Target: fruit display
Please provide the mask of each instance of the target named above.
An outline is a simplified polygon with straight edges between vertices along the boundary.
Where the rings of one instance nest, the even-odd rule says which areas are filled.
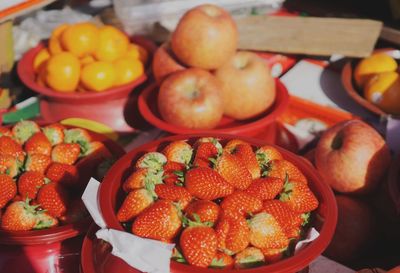
[[[66,93],[91,91],[94,92],[102,92],[114,87],[125,85],[133,82],[144,74],[144,67],[148,58],[148,52],[142,46],[130,42],[128,36],[116,28],[108,25],[98,26],[90,22],[84,22],[69,25],[63,24],[54,29],[46,47],[43,48],[38,52],[33,61],[33,66],[36,77],[36,82],[57,92],[62,92]]]
[[[125,195],[116,212],[116,218],[124,226],[127,231],[141,237],[175,244],[172,259],[178,262],[205,268],[248,268],[274,263],[293,254],[295,243],[303,238],[312,224],[314,212],[319,206],[319,199],[309,187],[307,178],[299,168],[288,160],[273,146],[268,145],[257,147],[244,140],[236,139],[225,141],[211,137],[201,137],[193,141],[177,140],[164,143],[157,150],[143,153],[132,162],[131,172],[125,175],[121,185]]]

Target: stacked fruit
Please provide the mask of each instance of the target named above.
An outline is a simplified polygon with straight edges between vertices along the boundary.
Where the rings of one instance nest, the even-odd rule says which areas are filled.
[[[308,180],[295,165],[284,159],[281,153],[273,146],[263,146],[254,151],[255,147],[244,141],[236,139],[230,140],[224,146],[215,138],[200,138],[192,145],[185,141],[174,141],[169,143],[159,152],[147,152],[136,161],[134,172],[123,182],[122,186],[127,195],[117,213],[117,218],[129,231],[138,236],[177,244],[173,256],[174,260],[201,267],[238,268],[247,268],[277,261],[292,253],[294,243],[304,235],[310,219],[311,212],[317,209],[319,202],[308,186]]]
[[[22,231],[54,227],[62,223],[71,223],[79,220],[87,216],[85,208],[80,198],[87,176],[91,175],[92,170],[100,164],[106,158],[112,156],[102,142],[92,140],[92,136],[86,130],[78,128],[67,129],[59,123],[51,124],[41,128],[34,121],[20,121],[11,128],[0,127],[0,197],[1,229],[9,231]]]
[[[115,27],[106,25],[99,27],[92,23],[87,22],[70,25],[64,24],[59,26],[53,31],[48,43],[48,47],[39,51],[34,60],[33,64],[37,82],[41,85],[47,86],[56,91],[61,92],[90,91],[101,92],[116,86],[119,86],[131,83],[144,73],[144,65],[147,61],[148,55],[147,51],[139,45],[129,42],[129,38],[123,33]]]

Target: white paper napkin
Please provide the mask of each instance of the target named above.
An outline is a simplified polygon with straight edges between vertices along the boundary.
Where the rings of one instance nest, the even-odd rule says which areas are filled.
[[[319,236],[319,234],[317,230],[313,228],[310,228],[306,237],[302,240],[298,242],[297,243],[295,247],[295,254],[302,249],[311,242],[318,238]]]

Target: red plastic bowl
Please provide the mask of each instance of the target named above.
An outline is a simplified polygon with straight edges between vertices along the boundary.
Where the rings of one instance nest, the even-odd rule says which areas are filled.
[[[157,98],[158,90],[156,85],[154,84],[148,87],[140,94],[138,102],[139,111],[142,115],[149,123],[158,128],[173,134],[195,134],[200,133],[221,134],[232,134],[246,136],[254,136],[258,134],[277,119],[287,108],[289,100],[289,95],[287,90],[283,83],[276,79],[277,94],[275,102],[267,111],[256,118],[241,121],[226,117],[223,117],[219,124],[216,128],[208,130],[198,130],[179,127],[168,123],[162,119],[158,111],[157,102]]]
[[[133,117],[125,115],[126,109],[131,109],[135,107],[132,100],[129,100],[129,96],[132,91],[147,80],[150,70],[148,69],[146,73],[131,83],[113,88],[102,92],[79,92],[67,93],[57,92],[47,87],[39,85],[35,80],[35,74],[33,68],[33,61],[36,55],[41,49],[45,47],[45,43],[41,43],[26,53],[18,63],[17,71],[20,78],[25,85],[34,91],[42,95],[40,103],[41,116],[44,120],[49,123],[72,117],[84,118],[94,120],[105,124],[119,132],[130,132],[134,130],[131,126],[135,121],[128,119]],[[134,36],[132,41],[144,47],[149,53],[150,57],[156,48],[155,44],[149,40],[139,36]],[[150,67],[151,60],[149,58],[148,67]]]
[[[337,216],[337,211],[336,202],[331,188],[321,180],[321,178],[309,162],[302,158],[277,146],[276,147],[285,158],[298,166],[308,179],[310,187],[320,202],[315,219],[314,226],[319,232],[320,236],[294,256],[276,263],[252,269],[245,269],[246,273],[278,272],[283,273],[296,272],[304,268],[324,251],[332,237],[336,226]],[[117,161],[110,170],[101,184],[99,193],[98,200],[102,214],[108,227],[114,229],[123,231],[124,229],[118,221],[116,217],[116,212],[123,200],[124,194],[122,187],[123,180],[132,172],[132,163],[146,152],[155,151],[160,147],[171,141],[184,139],[188,139],[190,143],[194,142],[198,137],[211,136],[219,138],[223,143],[230,139],[237,138],[243,139],[255,146],[261,146],[267,144],[263,141],[242,137],[220,134],[199,134],[197,135],[176,135],[151,142],[135,149],[128,153]],[[126,273],[139,271],[129,266],[123,260],[111,255],[111,247],[103,241],[92,238],[86,238],[93,241],[91,243],[92,249],[84,248],[82,254],[82,269],[84,273],[103,272],[101,273],[124,272]],[[213,269],[205,269],[178,263],[171,260],[171,272],[176,273],[190,272],[203,273],[215,273],[220,271]],[[238,272],[231,270],[224,270],[224,272]]]
[[[0,230],[0,272],[15,273],[45,273],[52,272],[77,273],[80,260],[80,253],[84,234],[87,232],[88,228],[93,221],[89,218],[86,220],[72,224],[64,225],[48,229],[35,231],[27,231],[13,232]],[[93,139],[99,141],[103,142],[113,155],[120,157],[125,154],[124,150],[117,144],[104,136],[91,132]]]

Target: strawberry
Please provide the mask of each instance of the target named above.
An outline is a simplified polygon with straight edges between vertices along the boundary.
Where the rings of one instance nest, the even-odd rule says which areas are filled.
[[[200,199],[209,200],[213,200],[219,198],[224,197],[232,193],[234,189],[223,177],[214,170],[206,167],[197,167],[199,168],[192,169],[186,172],[185,179],[185,186],[189,193],[196,197]]]
[[[113,156],[112,155],[104,143],[100,141],[92,141],[86,145],[87,149],[85,153],[82,155],[86,158],[90,158],[90,160],[100,159],[101,160],[106,158],[110,158]]]
[[[134,217],[140,214],[141,212],[152,204],[154,200],[153,196],[148,190],[144,189],[137,189],[128,193],[123,202],[117,213],[117,219],[121,222],[125,222],[132,221]]]
[[[193,166],[204,167],[211,167],[212,163],[211,159],[216,159],[218,155],[218,150],[216,146],[213,143],[209,142],[204,142],[199,144],[196,150],[196,152],[193,163]]]
[[[236,254],[234,263],[234,267],[237,269],[243,269],[257,267],[262,265],[265,264],[265,260],[264,256],[262,252],[259,248],[253,247],[248,247],[242,251],[241,252]]]
[[[12,134],[9,128],[1,126],[0,127],[0,137],[3,136],[7,136],[11,137],[12,135]]]
[[[305,183],[296,181],[289,180],[285,183],[283,192],[280,195],[279,199],[284,202],[294,211],[298,213],[302,213],[309,212],[314,210],[318,207],[319,203],[317,199],[313,193]]]
[[[24,198],[35,199],[38,191],[45,183],[46,182],[45,177],[42,173],[35,171],[27,171],[20,176],[18,180],[18,191],[20,195]]]
[[[265,212],[260,212],[252,217],[249,221],[250,233],[249,237],[250,243],[254,246],[258,248],[283,248],[288,246],[289,241],[281,227],[277,221],[272,215]]]
[[[300,235],[299,233],[301,225],[303,221],[301,214],[294,212],[286,203],[279,200],[267,200],[263,202],[263,211],[273,216],[281,227],[285,233],[288,238],[296,238]]]
[[[269,163],[269,166],[266,172],[267,176],[272,177],[276,177],[285,180],[286,176],[291,180],[297,181],[302,183],[307,184],[307,180],[305,176],[303,174],[294,164],[289,161],[283,159],[281,160],[274,160]]]
[[[218,251],[217,252],[212,261],[209,267],[211,268],[222,269],[232,269],[234,265],[234,259],[229,255],[225,253]]]
[[[273,146],[270,145],[266,145],[261,147],[256,151],[256,157],[258,161],[261,168],[264,169],[270,161],[275,160],[279,160],[283,159],[283,158],[282,154],[278,151],[278,149]]]
[[[72,165],[75,163],[79,156],[81,150],[79,144],[73,143],[63,143],[55,145],[52,151],[51,156],[52,161],[65,164]]]
[[[51,163],[46,172],[46,177],[52,181],[53,182],[57,183],[61,183],[66,186],[77,186],[80,180],[77,168],[75,166],[61,163],[60,163],[55,162]]]
[[[221,144],[217,138],[209,137],[202,137],[198,139],[197,139],[193,146],[196,150],[198,148],[200,144],[205,143],[211,143],[217,148],[218,152],[218,154],[221,154],[223,150],[223,148]]]
[[[53,227],[57,226],[59,222],[58,219],[52,216],[46,212],[44,211],[38,211],[36,217],[36,222],[33,228],[34,229],[44,229]]]
[[[67,213],[59,218],[62,223],[75,223],[82,220],[87,218],[89,216],[89,212],[87,210],[85,205],[81,199],[74,199],[69,203]]]
[[[262,200],[268,200],[273,199],[281,192],[283,188],[284,182],[282,179],[273,177],[263,177],[265,178],[260,178],[253,181],[252,184],[244,191],[247,193]]]
[[[191,162],[191,160],[193,153],[193,149],[190,144],[189,145],[186,141],[180,140],[176,141],[174,141],[169,143],[163,150],[162,152],[166,157],[168,161],[171,161],[181,163],[187,165]]]
[[[265,249],[261,249],[262,252],[267,263],[274,263],[282,259],[284,255],[283,254],[285,253],[283,253],[287,248],[276,249],[272,248],[269,248]]]
[[[50,142],[47,138],[44,133],[40,132],[39,132],[37,133],[36,133],[31,137],[27,140],[24,146],[25,150],[28,154],[42,154],[50,156],[52,148],[52,146]]]
[[[28,120],[24,120],[15,124],[12,129],[12,134],[14,138],[18,143],[23,144],[33,135],[38,132],[40,132],[40,128],[36,122]]]
[[[215,228],[218,240],[218,248],[223,251],[229,255],[232,255],[241,251],[245,249],[249,244],[249,233],[250,231],[246,220],[243,216],[239,215],[232,216],[223,214],[220,218]]]
[[[1,220],[1,229],[9,231],[27,231],[33,229],[37,221],[36,215],[37,215],[36,207],[29,205],[28,201],[15,201],[6,208]]]
[[[45,135],[52,145],[53,146],[64,142],[64,133],[65,127],[62,125],[58,123],[53,123],[42,128],[42,130]]]
[[[215,170],[230,184],[235,188],[243,190],[247,188],[252,182],[252,178],[250,173],[247,169],[245,165],[236,157],[226,152],[222,152],[224,153],[217,159],[215,166]]]
[[[160,184],[155,186],[155,192],[159,199],[163,199],[172,201],[177,202],[179,203],[181,208],[185,209],[188,204],[189,204],[193,197],[192,196],[186,189],[186,188],[180,186]]]
[[[143,188],[148,184],[153,184],[153,185],[162,183],[162,172],[157,173],[153,173],[150,169],[146,168],[142,168],[144,169],[138,169],[131,174],[124,182],[122,186],[125,192],[128,192],[132,190]]]
[[[216,254],[217,250],[217,237],[215,231],[211,227],[203,226],[194,226],[192,227],[188,227],[184,229],[180,237],[179,242],[183,255],[188,263],[191,265],[202,267],[208,267],[211,263]]]
[[[51,162],[51,158],[48,156],[41,154],[29,154],[25,162],[25,166],[24,167],[26,171],[37,171],[43,173],[45,173],[47,169]]]
[[[165,184],[172,185],[183,185],[184,179],[184,172],[186,171],[186,167],[184,164],[172,161],[167,161],[163,168],[164,174],[163,181]]]
[[[0,173],[9,175],[10,177],[14,177],[18,175],[20,172],[21,163],[19,162],[15,156],[10,155],[0,154]]]
[[[21,145],[8,136],[1,136],[0,139],[0,154],[6,155],[10,155],[17,158],[19,161],[23,162],[25,158],[25,154],[23,150]]]
[[[180,217],[180,213],[178,209],[171,201],[163,200],[159,200],[149,207],[136,217],[132,225],[132,233],[138,236],[162,241],[167,242],[171,242],[173,238],[177,235],[181,227],[182,223]]]
[[[68,198],[67,193],[61,184],[52,182],[50,182],[39,189],[37,196],[37,200],[41,207],[48,212],[51,216],[55,217],[59,217],[65,214],[67,210]]]
[[[154,172],[157,172],[162,170],[164,165],[167,163],[167,159],[165,155],[161,153],[157,152],[148,152],[139,158],[136,162],[135,166],[137,169],[144,168],[148,168]]]
[[[236,191],[228,196],[224,198],[221,203],[221,207],[226,214],[232,215],[239,214],[243,216],[254,214],[262,209],[262,200],[245,192],[241,191]]]
[[[251,145],[244,141],[235,139],[234,140],[230,140],[225,146],[224,150],[231,154],[235,155],[246,167],[251,174],[252,178],[252,179],[256,179],[260,177],[260,170],[261,170],[255,154]]]
[[[9,176],[4,174],[0,174],[0,209],[4,207],[8,202],[16,196],[17,192],[17,187],[15,181]]]
[[[81,150],[82,154],[87,154],[88,150],[90,149],[89,145],[92,140],[92,138],[90,134],[87,130],[80,128],[74,128],[72,129],[64,130],[64,143],[77,144],[79,145]]]
[[[215,203],[211,201],[207,200],[197,200],[192,202],[186,207],[185,211],[188,218],[194,221],[197,220],[194,218],[199,217],[200,222],[208,222],[213,224],[216,223],[219,217],[220,211],[221,210],[219,206]]]

